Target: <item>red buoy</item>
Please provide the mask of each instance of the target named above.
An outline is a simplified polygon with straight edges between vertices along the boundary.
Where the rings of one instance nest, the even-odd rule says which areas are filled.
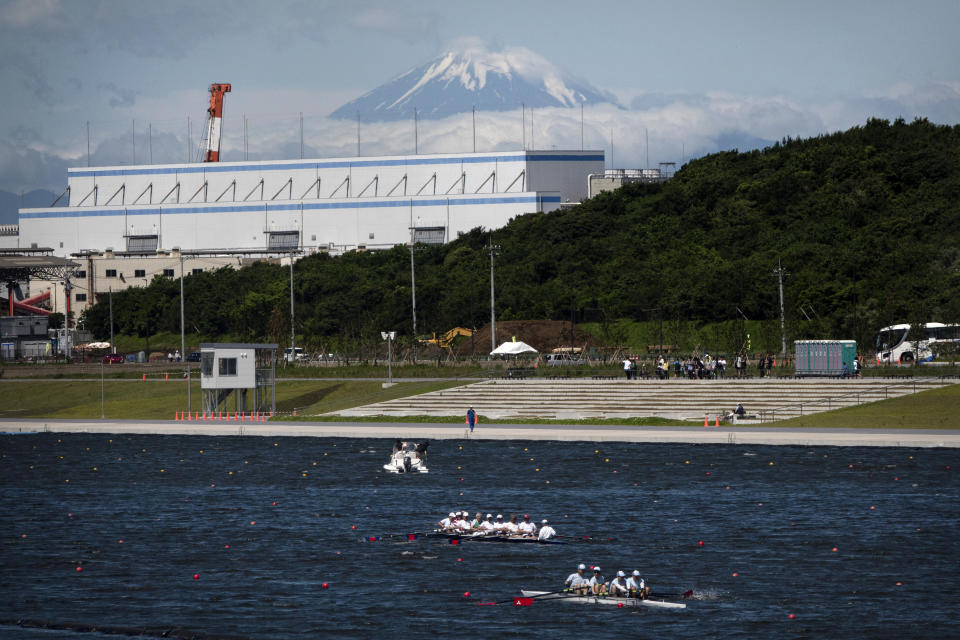
[[[229,544],[225,544],[224,548],[229,550],[230,546]]]
[[[699,542],[698,540],[698,546],[704,546],[704,541],[700,540]]]
[[[465,598],[469,598],[470,596],[470,592],[468,591],[466,592],[464,592],[463,597]]]
[[[196,573],[193,575],[193,579],[196,580],[198,580],[200,576],[198,575],[200,574]]]
[[[458,557],[457,560],[457,562],[462,562],[462,558]]]
[[[837,552],[838,550],[838,548],[837,547],[833,547],[832,550],[832,552]]]
[[[789,614],[788,618],[792,620],[793,619],[795,619],[795,614],[791,613],[792,614]]]
[[[77,568],[76,566],[76,572],[82,572],[82,567],[78,566]]]
[[[327,582],[323,582],[321,586],[322,589],[327,589],[329,588],[329,584]]]
[[[618,608],[623,608],[624,604],[622,602],[617,604]]]

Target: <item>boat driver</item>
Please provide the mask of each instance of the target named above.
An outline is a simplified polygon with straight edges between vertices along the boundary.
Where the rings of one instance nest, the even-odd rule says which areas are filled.
[[[587,585],[587,579],[583,574],[586,568],[584,564],[579,564],[576,572],[569,575],[566,579],[564,583],[565,590],[582,595],[586,594]]]
[[[556,532],[553,528],[549,526],[547,519],[542,519],[541,527],[539,531],[538,540],[543,541],[549,540],[556,537]]]

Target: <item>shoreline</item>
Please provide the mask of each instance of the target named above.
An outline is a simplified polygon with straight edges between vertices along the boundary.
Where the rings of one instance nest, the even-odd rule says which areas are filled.
[[[0,433],[6,434],[51,432],[57,433],[293,437],[364,438],[399,438],[437,440],[457,439],[476,440],[534,440],[649,443],[891,447],[928,448],[960,448],[960,429],[933,430],[921,429],[858,429],[747,427],[677,427],[540,424],[483,424],[471,435],[464,426],[424,423],[285,422],[252,423],[248,422],[198,423],[140,420],[24,419],[0,419]]]

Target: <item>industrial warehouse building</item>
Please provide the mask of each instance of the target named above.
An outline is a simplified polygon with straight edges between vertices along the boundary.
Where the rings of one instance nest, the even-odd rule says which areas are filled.
[[[100,294],[146,283],[155,274],[180,277],[180,253],[203,252],[205,258],[185,265],[185,272],[237,263],[237,256],[251,257],[383,249],[411,242],[444,243],[476,227],[497,228],[524,213],[553,210],[586,197],[588,175],[604,173],[604,151],[524,151],[341,158],[342,159],[188,163],[182,164],[75,168],[68,170],[67,206],[20,209],[18,230],[1,238],[4,247],[50,247],[55,255],[74,258],[85,267],[72,284],[70,308],[78,314]],[[54,307],[67,308],[63,283],[32,282],[29,289],[51,290]]]
[[[343,159],[79,168],[68,170],[69,206],[19,210],[20,246],[46,246],[63,256],[85,251],[110,249],[120,252],[148,252],[170,248],[279,251],[320,249],[337,252],[391,247],[413,241],[445,242],[475,227],[497,228],[523,213],[554,210],[564,202],[578,202],[586,195],[587,175],[604,171],[603,151],[521,151],[511,152],[347,158]]]

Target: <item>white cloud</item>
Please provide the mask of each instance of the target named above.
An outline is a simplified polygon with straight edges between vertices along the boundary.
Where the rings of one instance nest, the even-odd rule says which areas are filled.
[[[661,95],[633,101],[638,108],[623,110],[607,104],[584,108],[584,147],[605,150],[608,162],[618,167],[641,168],[661,162],[677,162],[734,146],[745,150],[787,137],[809,137],[862,124],[870,117],[928,117],[935,122],[953,124],[960,122],[960,84],[892,87],[872,98],[808,104],[783,96],[766,97],[740,96],[726,93]],[[355,121],[326,119],[327,109],[317,105],[335,105],[339,96],[305,90],[262,92],[227,97],[222,152],[223,160],[243,160],[243,112],[250,121],[248,146],[251,159],[299,158],[300,143],[298,105],[308,105],[304,110],[305,157],[347,157],[357,155],[357,130]],[[65,167],[86,165],[86,138],[81,126],[71,135],[57,138],[55,143],[27,130],[10,133],[10,141],[0,146],[0,188],[16,192],[35,188],[62,189],[66,179]],[[154,163],[181,163],[186,158],[186,116],[170,118],[169,113],[193,112],[193,152],[199,144],[205,93],[194,91],[138,101],[137,110],[167,118],[152,121]],[[580,149],[580,110],[555,108],[526,111],[527,146],[533,141],[538,149]],[[468,113],[437,120],[421,120],[418,132],[419,153],[469,152],[473,147],[472,116]],[[521,149],[523,137],[521,111],[477,113],[477,149],[481,151]],[[364,124],[360,128],[361,152],[363,156],[405,154],[414,152],[413,121]],[[98,165],[129,164],[133,158],[129,119],[93,123],[93,164]],[[141,112],[137,117],[137,162],[147,162],[146,118]],[[930,117],[931,108],[946,117]]]

